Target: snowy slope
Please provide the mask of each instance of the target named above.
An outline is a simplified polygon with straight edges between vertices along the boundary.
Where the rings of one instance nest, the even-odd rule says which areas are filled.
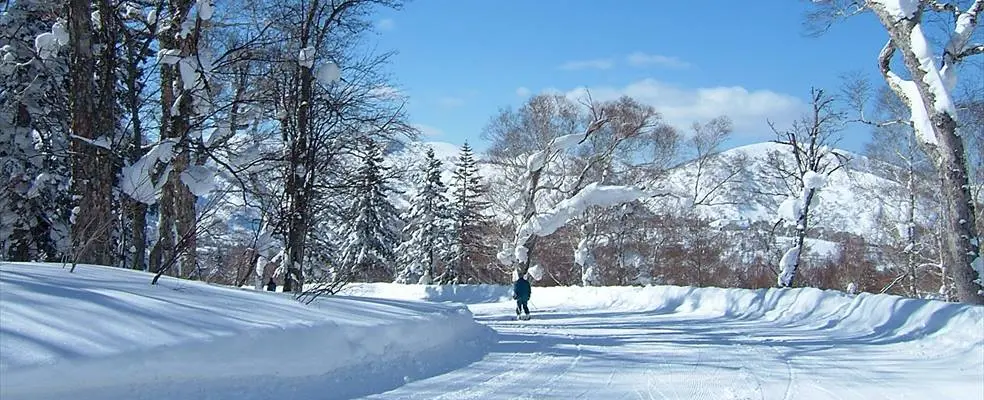
[[[513,321],[513,303],[508,300],[509,287],[465,286],[452,289],[415,286],[371,285],[352,288],[362,293],[408,299],[458,300],[469,302],[478,319],[499,331],[500,342],[484,359],[465,368],[409,384],[369,398],[380,399],[515,399],[519,398],[676,399],[984,399],[984,308],[886,295],[847,295],[841,292],[812,289],[774,289],[750,290],[660,286],[640,288],[533,288],[533,320],[526,322]]]
[[[875,195],[902,190],[901,186],[874,173],[865,157],[844,151],[840,151],[852,158],[849,167],[834,172],[819,193],[819,206],[811,215],[812,225],[836,231],[853,233],[875,240],[885,228],[877,226],[880,215],[900,215],[900,210],[891,206],[883,207],[876,201]],[[767,142],[739,147],[722,152],[722,158],[744,155],[749,163],[733,182],[724,186],[713,199],[716,204],[697,206],[698,213],[709,219],[730,221],[742,225],[752,222],[761,221],[772,223],[778,220],[777,208],[785,196],[767,194],[776,192],[777,188],[759,175],[758,170],[765,166],[768,154],[773,151],[789,152],[783,145]],[[677,198],[656,198],[663,204],[654,204],[654,207],[667,206],[665,202],[686,203],[685,199],[692,196],[696,175],[696,165],[687,164],[673,170],[659,188],[675,194]],[[718,180],[705,174],[704,181],[708,186],[701,185],[703,194]],[[714,165],[709,174],[721,174],[726,166]],[[786,155],[787,159],[791,160],[792,155]]]
[[[0,399],[72,398],[76,399],[143,398],[165,399],[222,398],[231,390],[241,393],[234,398],[347,398],[392,388],[406,381],[456,368],[482,356],[491,331],[473,322],[471,313],[463,307],[420,302],[342,297],[324,298],[307,307],[281,294],[226,288],[164,277],[158,286],[149,286],[151,275],[127,270],[93,266],[79,266],[74,274],[58,265],[0,263]]]

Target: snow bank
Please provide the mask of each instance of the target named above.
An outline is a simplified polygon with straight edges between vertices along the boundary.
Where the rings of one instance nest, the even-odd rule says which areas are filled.
[[[448,302],[464,304],[494,303],[511,300],[512,292],[511,286],[489,285],[412,285],[381,283],[373,283],[371,284],[352,284],[343,289],[342,294],[347,295],[406,300],[419,300],[433,302]]]
[[[392,389],[410,380],[435,375],[481,358],[493,337],[489,329],[475,323],[469,310],[459,305],[347,297],[324,298],[307,307],[281,294],[218,287],[191,281],[163,278],[158,286],[150,286],[150,274],[97,266],[79,266],[74,274],[58,265],[0,263],[0,375],[0,398],[64,399],[145,398],[163,399],[217,398],[234,393],[236,399],[265,398],[348,398]]]
[[[908,298],[892,295],[863,293],[855,296],[838,291],[809,288],[753,290],[667,286],[623,288],[534,288],[532,300],[539,308],[573,307],[588,310],[602,309],[607,310],[664,313],[686,313],[714,317],[786,324],[803,324],[839,332],[865,332],[872,335],[890,338],[924,336],[934,334],[954,335],[984,351],[984,308],[961,304]]]
[[[884,343],[920,340],[920,346],[941,346],[980,353],[984,361],[984,307],[909,298],[891,295],[865,293],[853,295],[838,291],[809,288],[752,290],[669,286],[623,287],[533,287],[531,302],[534,313],[562,309],[594,314],[602,313],[685,314],[704,319],[739,320],[751,324],[800,328],[803,332],[822,330],[832,335],[831,339],[857,340],[862,338],[870,343]],[[352,287],[362,294],[389,298],[452,301],[473,304],[485,302],[511,301],[511,287],[490,285],[465,285],[454,289],[428,286],[377,284]],[[513,305],[490,304],[479,307],[499,307],[510,313]]]

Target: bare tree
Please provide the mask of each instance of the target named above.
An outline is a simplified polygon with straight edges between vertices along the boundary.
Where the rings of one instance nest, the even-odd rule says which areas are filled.
[[[834,108],[834,100],[820,89],[811,89],[812,109],[810,113],[794,123],[788,130],[780,131],[770,121],[770,125],[777,136],[776,143],[786,146],[790,154],[784,155],[775,152],[770,154],[764,174],[770,179],[778,182],[785,187],[789,196],[780,207],[780,217],[795,224],[796,236],[795,245],[786,251],[780,263],[782,269],[778,281],[779,287],[790,287],[794,284],[809,227],[812,207],[820,189],[825,183],[826,177],[845,166],[848,159],[845,155],[831,148],[837,141],[836,135],[843,126],[844,116]]]
[[[690,162],[694,166],[693,187],[687,202],[689,207],[704,206],[719,204],[718,199],[739,176],[745,169],[745,160],[743,155],[739,154],[735,156],[727,157],[720,154],[721,146],[729,137],[733,129],[733,124],[728,117],[722,116],[710,120],[705,123],[694,122],[691,127],[692,135],[688,141],[692,148],[693,158]]]
[[[561,96],[540,95],[533,98],[516,113],[505,109],[487,128],[485,136],[493,141],[489,154],[490,161],[505,171],[505,180],[497,183],[511,186],[512,194],[506,196],[517,200],[500,206],[512,213],[516,230],[498,257],[503,264],[512,266],[517,274],[525,275],[532,265],[537,243],[540,237],[551,233],[558,228],[554,222],[543,226],[539,218],[557,216],[558,207],[575,203],[577,198],[589,196],[583,191],[593,185],[606,184],[613,171],[612,158],[620,152],[632,150],[631,143],[644,137],[650,139],[672,131],[663,123],[659,114],[651,107],[643,105],[629,98],[606,103],[598,103],[588,100],[579,105]],[[564,213],[572,218],[578,216]]]
[[[179,71],[181,60],[166,62],[160,67],[160,98],[162,115],[160,129],[160,138],[177,140],[177,149],[170,165],[171,170],[166,179],[159,204],[158,237],[150,252],[150,272],[156,272],[170,269],[169,261],[181,262],[181,270],[192,270],[196,264],[196,244],[194,236],[196,219],[195,210],[195,196],[181,180],[181,175],[188,167],[191,160],[190,145],[186,135],[192,130],[193,98],[192,90],[188,89],[193,83],[184,83]],[[190,0],[168,0],[162,8],[162,25],[159,31],[159,43],[163,53],[170,52],[184,58],[193,57],[197,52],[197,42],[202,21],[189,15],[194,2]],[[189,21],[192,29],[186,30]]]
[[[277,116],[283,149],[284,186],[281,201],[282,207],[275,222],[285,241],[285,291],[301,291],[307,243],[314,216],[319,206],[318,192],[330,167],[339,163],[343,155],[349,153],[360,135],[375,135],[400,131],[408,132],[402,118],[402,108],[379,107],[379,98],[369,93],[379,81],[377,68],[387,59],[386,55],[356,59],[353,49],[357,38],[370,27],[365,17],[375,7],[400,7],[401,2],[393,0],[359,0],[327,1],[315,0],[306,2],[277,1],[270,3],[267,12],[275,19],[274,30],[280,39],[269,52],[279,63],[272,70],[276,75],[267,79]],[[337,79],[344,73],[343,82]]]
[[[937,178],[930,160],[917,141],[910,125],[903,122],[909,113],[908,106],[902,103],[894,93],[886,87],[876,93],[874,117],[883,122],[868,121],[862,114],[868,85],[861,81],[855,81],[848,86],[848,96],[859,112],[860,120],[873,126],[872,140],[865,145],[865,152],[869,159],[867,167],[882,177],[898,184],[903,190],[886,190],[870,181],[860,181],[855,183],[886,208],[889,212],[879,213],[878,217],[884,228],[882,236],[883,260],[898,276],[882,290],[891,290],[893,286],[902,284],[906,295],[916,297],[946,295],[953,284],[944,276],[942,280],[933,279],[932,283],[920,279],[929,273],[941,270],[943,266],[939,257],[943,249],[939,247],[939,223],[923,217],[938,212],[943,204],[938,191],[933,189],[937,183]],[[936,285],[930,291],[928,285]]]

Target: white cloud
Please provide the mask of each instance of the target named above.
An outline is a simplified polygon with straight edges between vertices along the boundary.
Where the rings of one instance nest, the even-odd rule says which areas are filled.
[[[722,115],[730,117],[734,121],[736,134],[748,137],[766,138],[773,136],[766,120],[774,121],[780,128],[787,126],[807,109],[806,104],[799,98],[789,95],[768,90],[749,90],[740,86],[697,88],[683,88],[651,79],[645,79],[620,87],[603,86],[587,88],[594,99],[600,101],[613,100],[623,95],[629,96],[641,102],[654,106],[663,116],[667,122],[679,128],[687,129],[694,121],[704,121]],[[568,97],[581,98],[585,93],[586,88],[579,88],[565,92]]]
[[[465,100],[459,97],[448,96],[444,96],[437,100],[438,105],[444,108],[455,108],[463,106],[465,104]]]
[[[648,67],[653,66],[669,68],[682,69],[690,67],[690,64],[676,57],[653,54],[649,54],[641,52],[635,52],[630,54],[626,58],[626,62],[630,65],[636,67]]]
[[[396,29],[396,24],[394,20],[390,18],[386,18],[378,21],[376,25],[380,31],[390,31]]]
[[[369,90],[369,95],[372,96],[390,100],[405,97],[405,94],[399,89],[391,86],[385,85],[379,85]]]
[[[522,87],[517,88],[515,92],[518,97],[522,97],[524,98],[529,97],[532,93],[532,91],[528,88],[524,86],[520,86]]]
[[[444,135],[444,131],[436,127],[424,124],[412,124],[412,126],[418,130],[422,136],[427,137],[435,138],[436,137],[440,137]]]
[[[615,64],[613,60],[609,59],[594,59],[590,60],[567,61],[558,68],[565,70],[572,70],[595,69],[603,70],[612,68]]]

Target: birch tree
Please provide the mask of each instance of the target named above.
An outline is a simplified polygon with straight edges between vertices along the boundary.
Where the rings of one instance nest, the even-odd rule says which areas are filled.
[[[831,147],[836,143],[835,135],[843,126],[844,121],[843,114],[834,109],[833,99],[819,89],[813,89],[811,93],[812,109],[810,113],[794,123],[789,129],[781,131],[769,123],[777,137],[776,142],[788,148],[789,154],[769,153],[765,175],[784,186],[789,197],[779,206],[778,212],[780,217],[795,227],[796,236],[794,245],[786,250],[780,261],[780,271],[777,281],[778,287],[793,287],[802,258],[802,254],[811,219],[811,213],[818,199],[818,195],[830,174],[844,167],[848,160],[846,156]]]
[[[964,9],[956,2],[933,0],[821,0],[816,2],[827,15],[852,15],[870,11],[876,15],[889,37],[877,58],[879,71],[890,88],[910,109],[910,120],[916,135],[930,157],[939,175],[944,203],[944,214],[946,222],[943,261],[953,277],[959,301],[984,305],[984,283],[980,282],[984,274],[984,261],[980,255],[980,238],[975,224],[977,212],[970,188],[967,159],[964,140],[959,134],[957,109],[951,93],[956,88],[959,65],[966,59],[984,53],[984,43],[972,43],[979,16],[984,10],[984,0],[974,0]],[[934,49],[924,29],[925,23],[934,14],[947,17],[953,24],[942,48]],[[894,70],[892,61],[899,53],[905,73],[901,74]]]
[[[518,277],[527,274],[533,265],[533,255],[539,237],[550,235],[591,207],[609,207],[632,201],[645,196],[644,192],[630,186],[604,185],[604,176],[614,155],[634,140],[665,130],[660,115],[652,107],[646,106],[626,97],[607,103],[595,103],[589,98],[580,105],[574,104],[565,98],[540,95],[535,97],[523,108],[518,116],[505,111],[500,117],[501,124],[493,124],[487,133],[507,141],[493,144],[490,154],[494,162],[512,166],[515,172],[520,172],[518,180],[522,185],[515,202],[511,204],[516,211],[515,232],[497,255],[498,260],[504,265],[510,266]],[[520,154],[506,152],[503,147],[514,146],[525,140],[532,144],[533,152]],[[580,157],[571,157],[578,150],[583,151]]]

